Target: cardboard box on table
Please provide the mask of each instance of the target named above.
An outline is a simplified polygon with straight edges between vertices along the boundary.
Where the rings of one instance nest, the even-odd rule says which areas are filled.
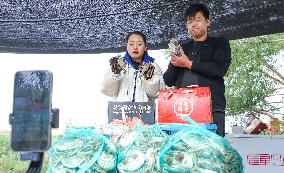
[[[280,135],[281,133],[280,126],[280,122],[277,118],[273,118],[270,123],[270,131],[271,135]]]

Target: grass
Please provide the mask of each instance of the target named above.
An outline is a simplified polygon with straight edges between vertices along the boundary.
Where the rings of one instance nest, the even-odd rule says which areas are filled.
[[[20,154],[16,152],[13,151],[10,146],[10,132],[6,132],[0,131],[0,173],[24,173],[28,169],[30,162],[31,161],[21,161],[20,158]],[[47,153],[45,153],[44,163],[42,168],[41,171],[42,172],[46,172],[48,164],[48,162]]]

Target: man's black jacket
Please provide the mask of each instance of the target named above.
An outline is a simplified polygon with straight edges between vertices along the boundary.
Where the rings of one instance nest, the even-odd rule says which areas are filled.
[[[230,46],[228,40],[221,38],[209,37],[204,41],[202,42],[198,49],[193,50],[194,42],[193,40],[187,43],[182,45],[182,47],[186,55],[193,61],[192,66],[191,73],[197,75],[197,79],[196,84],[200,86],[209,86],[211,90],[212,98],[212,105],[213,111],[224,111],[226,106],[225,94],[224,77],[230,65],[231,59],[231,51]],[[185,73],[190,73],[190,70],[188,68],[184,68],[176,67],[170,63],[167,70],[163,76],[166,85],[170,87],[175,86],[178,88],[184,88],[188,86],[188,82],[190,81]]]

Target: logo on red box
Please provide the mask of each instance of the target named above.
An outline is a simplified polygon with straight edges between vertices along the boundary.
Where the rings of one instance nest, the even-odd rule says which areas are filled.
[[[176,115],[180,117],[185,116],[190,116],[193,111],[193,105],[192,101],[186,98],[179,98],[181,99],[177,99],[174,104],[174,111]]]

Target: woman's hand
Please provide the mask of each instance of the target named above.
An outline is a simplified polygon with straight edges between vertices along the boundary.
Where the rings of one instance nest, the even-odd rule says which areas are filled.
[[[124,60],[122,59],[120,55],[117,55],[119,56],[113,57],[109,60],[112,72],[115,74],[120,74],[123,69],[123,68],[125,64]]]
[[[155,67],[150,63],[143,63],[139,66],[141,70],[141,72],[146,80],[148,80],[152,78],[154,73]]]

